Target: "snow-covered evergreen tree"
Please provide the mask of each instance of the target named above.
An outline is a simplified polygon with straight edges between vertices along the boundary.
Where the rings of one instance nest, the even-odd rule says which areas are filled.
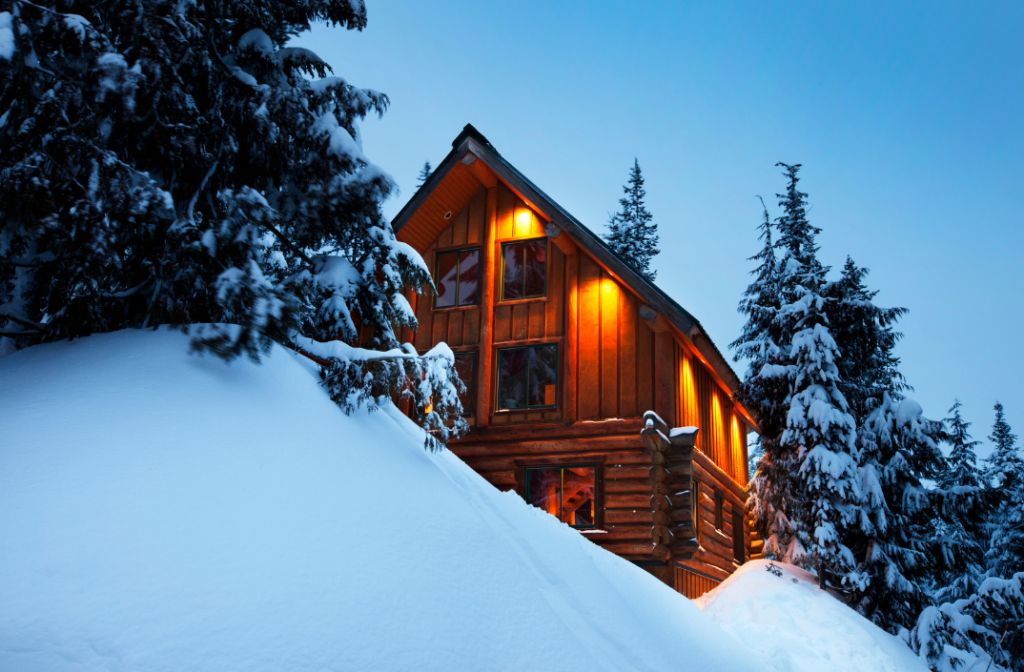
[[[976,591],[983,574],[985,549],[987,545],[987,530],[984,522],[988,515],[991,492],[978,468],[975,449],[981,442],[973,440],[969,432],[970,423],[964,420],[960,411],[962,405],[957,399],[949,411],[951,416],[944,420],[947,427],[947,441],[952,449],[936,480],[941,501],[940,515],[934,519],[935,538],[940,550],[936,555],[937,563],[934,596],[937,602],[948,602],[967,597]]]
[[[816,236],[821,230],[809,223],[806,216],[806,194],[797,190],[799,165],[781,164],[788,178],[787,193],[779,195],[783,215],[778,220],[779,282],[783,304],[779,314],[791,332],[789,343],[789,364],[768,373],[789,382],[789,409],[780,442],[795,449],[800,459],[799,475],[805,513],[798,534],[808,556],[803,562],[817,569],[820,587],[824,588],[829,577],[845,584],[850,579],[855,565],[852,553],[845,543],[846,532],[858,519],[860,494],[855,457],[856,424],[840,388],[842,383],[837,363],[840,353],[829,329],[829,313],[836,303],[825,296],[827,267],[818,262]]]
[[[430,162],[426,161],[420,171],[417,178],[417,189],[423,186],[431,174],[432,172],[432,168]]]
[[[643,186],[645,182],[636,158],[627,184],[623,186],[624,197],[619,200],[621,210],[610,217],[608,226],[609,230],[606,240],[613,251],[646,279],[653,282],[656,277],[656,271],[650,268],[651,260],[660,253],[657,226],[644,203],[646,192]]]
[[[935,672],[962,672],[973,669],[982,670],[1024,672],[1024,572],[1020,572],[1006,579],[991,577],[983,581],[977,592],[969,597],[925,608],[911,631],[903,634],[909,645]]]
[[[996,507],[991,522],[992,534],[986,557],[986,564],[989,575],[1006,577],[1013,573],[1024,570],[1024,463],[1010,426],[1006,421],[1003,405],[997,401],[995,405],[995,420],[989,440],[993,442],[994,448],[983,475],[994,487],[996,495]]]
[[[746,360],[748,367],[737,396],[745,406],[756,411],[761,432],[758,442],[760,456],[752,473],[750,507],[758,533],[765,541],[768,556],[793,559],[802,555],[803,550],[796,538],[795,527],[799,523],[797,471],[799,467],[799,457],[795,448],[780,442],[789,409],[789,388],[787,379],[773,374],[777,368],[787,366],[789,352],[785,321],[781,315],[780,272],[769,214],[762,200],[763,220],[759,227],[763,248],[749,259],[758,263],[751,274],[755,277],[744,293],[737,310],[748,317],[740,336],[731,345],[736,361]]]
[[[419,422],[433,431],[432,443],[462,429],[453,360],[445,347],[422,356],[400,347],[394,329],[416,324],[403,290],[431,291],[430,273],[416,252],[396,239],[380,205],[395,188],[391,179],[363,155],[357,123],[369,113],[384,114],[388,97],[349,85],[311,50],[287,46],[290,39],[318,21],[361,31],[367,20],[361,0],[206,1],[122,0],[100,3],[11,1],[0,16],[11,37],[0,51],[0,318],[1,350],[129,327],[191,326],[194,347],[224,357],[259,356],[275,341],[320,357],[331,394],[347,407],[360,402],[385,403],[390,392],[409,398]]]
[[[856,554],[862,582],[853,593],[853,606],[881,627],[894,634],[913,624],[923,608],[931,603],[927,589],[934,570],[935,547],[931,523],[939,498],[921,482],[936,479],[943,469],[943,458],[939,445],[944,436],[941,422],[926,419],[919,404],[909,399],[898,401],[885,392],[880,405],[868,417],[858,439],[864,466],[861,473],[864,495],[859,524],[855,536],[858,540]]]
[[[827,295],[835,300],[835,305],[829,312],[831,332],[842,354],[837,364],[840,374],[840,389],[850,406],[850,410],[859,428],[881,401],[883,393],[888,392],[892,398],[899,399],[908,387],[899,369],[899,358],[895,356],[894,349],[902,334],[894,329],[896,322],[909,311],[905,308],[882,308],[873,303],[878,291],[868,289],[865,283],[869,270],[856,265],[851,257],[847,257],[840,278],[829,284]]]

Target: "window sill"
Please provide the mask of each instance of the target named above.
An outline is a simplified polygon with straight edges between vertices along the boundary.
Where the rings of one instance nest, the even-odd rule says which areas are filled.
[[[503,300],[495,302],[495,307],[508,306],[513,306],[523,304],[548,302],[549,297],[545,296],[540,297],[512,300]]]
[[[431,311],[435,312],[462,311],[476,309],[480,309],[480,304],[471,304],[473,305],[457,306],[433,307]]]
[[[608,532],[607,530],[595,529],[577,529],[577,531],[583,534],[607,534]]]

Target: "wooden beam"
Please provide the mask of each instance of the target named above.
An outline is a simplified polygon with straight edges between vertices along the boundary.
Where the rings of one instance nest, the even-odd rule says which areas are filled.
[[[545,234],[567,257],[575,255],[578,248],[575,242],[559,227],[553,223],[547,223],[545,226]]]
[[[477,396],[475,411],[477,427],[484,428],[489,425],[491,409],[493,324],[494,314],[493,310],[495,277],[494,268],[496,256],[496,231],[497,187],[487,189],[486,206],[486,216],[482,249],[484,253],[481,304],[480,344],[478,358],[479,370]],[[484,163],[477,161],[473,165]]]

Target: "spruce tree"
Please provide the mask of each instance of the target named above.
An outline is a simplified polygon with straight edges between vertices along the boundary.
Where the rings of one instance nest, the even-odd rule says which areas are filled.
[[[840,278],[829,284],[826,294],[836,302],[830,313],[830,330],[842,354],[837,364],[840,374],[840,388],[850,407],[850,411],[859,427],[863,424],[870,412],[880,404],[883,393],[888,392],[892,398],[899,399],[909,387],[899,369],[899,358],[894,355],[894,347],[903,335],[894,329],[897,321],[908,312],[906,308],[881,308],[873,302],[879,290],[869,290],[864,282],[870,270],[856,265],[851,257],[847,257]]]
[[[420,171],[417,178],[417,189],[421,188],[425,183],[431,174],[432,170],[430,162],[426,161]]]
[[[837,365],[840,353],[829,329],[829,313],[836,303],[825,296],[827,268],[818,261],[816,237],[820,230],[809,223],[806,216],[806,194],[797,189],[799,165],[777,164],[783,167],[788,178],[787,193],[778,195],[783,214],[778,220],[779,282],[783,304],[780,313],[789,333],[789,365],[771,375],[787,380],[789,387],[789,409],[780,442],[796,451],[800,459],[799,478],[805,511],[797,534],[808,555],[802,562],[817,569],[819,586],[825,588],[828,577],[846,583],[854,569],[853,554],[844,542],[847,531],[858,519],[860,494],[854,457],[856,426],[840,387],[842,383]]]
[[[432,431],[427,443],[436,445],[462,429],[453,357],[445,346],[423,356],[400,346],[394,329],[416,326],[404,290],[432,291],[429,271],[416,251],[397,241],[380,205],[395,188],[390,178],[363,154],[358,123],[368,114],[383,114],[389,102],[385,95],[351,86],[313,52],[286,44],[316,21],[359,31],[367,24],[362,1],[320,0],[170,2],[166,0],[32,3],[14,0],[5,16],[12,38],[0,54],[0,334],[0,351],[123,328],[171,325],[191,331],[194,348],[228,359],[243,355],[257,359],[275,342],[310,353],[322,361],[325,386],[342,407],[386,403],[391,393],[410,399],[417,421]]]
[[[992,519],[992,531],[990,543],[985,557],[989,576],[1007,577],[1016,572],[1024,570],[1024,463],[1010,426],[1006,421],[1002,403],[996,402],[995,407],[995,420],[989,440],[994,444],[994,450],[988,460],[984,475],[995,488],[996,506]]]
[[[909,399],[898,401],[885,392],[880,406],[872,411],[861,430],[858,440],[864,466],[861,471],[864,494],[856,547],[860,581],[851,596],[852,605],[865,616],[892,634],[911,627],[922,610],[931,603],[927,588],[935,569],[934,558],[936,551],[931,526],[935,508],[939,505],[938,496],[922,482],[936,479],[943,469],[943,457],[938,444],[944,439],[942,423],[925,418],[920,405]]]
[[[650,268],[651,260],[661,252],[658,247],[659,239],[657,232],[657,225],[644,203],[646,192],[643,186],[645,182],[636,158],[627,183],[623,187],[624,197],[620,199],[620,212],[610,216],[606,240],[613,251],[643,277],[652,283],[656,277],[656,271]]]
[[[970,423],[964,420],[960,411],[962,404],[957,399],[944,422],[948,428],[946,438],[952,449],[936,479],[941,508],[934,521],[935,539],[940,549],[936,556],[937,563],[934,596],[937,601],[946,602],[967,597],[976,591],[983,572],[985,551],[987,544],[987,530],[983,522],[989,514],[989,503],[991,494],[977,465],[975,449],[982,442],[973,440],[969,432]]]
[[[758,441],[760,456],[752,473],[750,507],[759,536],[766,541],[766,554],[773,557],[793,559],[801,554],[794,528],[798,521],[798,487],[796,475],[799,464],[796,450],[780,442],[789,406],[789,391],[786,379],[773,374],[777,369],[788,364],[788,345],[781,312],[780,272],[769,214],[762,199],[763,220],[759,226],[759,239],[763,241],[763,248],[751,258],[758,265],[750,272],[754,277],[739,304],[738,311],[746,315],[747,319],[740,336],[730,345],[735,351],[735,361],[746,360],[748,367],[737,395],[743,404],[757,413],[761,433]]]

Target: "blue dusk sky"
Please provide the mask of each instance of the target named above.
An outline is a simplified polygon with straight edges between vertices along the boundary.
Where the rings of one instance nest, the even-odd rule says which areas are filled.
[[[436,166],[466,122],[475,125],[509,161],[593,231],[603,232],[636,156],[646,177],[647,204],[660,228],[662,254],[655,261],[659,285],[697,317],[724,351],[744,324],[735,307],[750,277],[763,196],[773,217],[778,214],[775,195],[785,187],[777,161],[803,164],[801,188],[809,194],[811,222],[820,228],[821,259],[837,272],[848,255],[869,269],[878,304],[909,307],[897,353],[927,417],[942,418],[958,396],[977,439],[990,434],[994,402],[1001,399],[1018,434],[1024,435],[1024,303],[1020,263],[1024,240],[1024,2],[875,2],[734,3],[490,2],[367,0],[369,25],[362,33],[322,27],[297,41],[313,49],[352,84],[385,92],[393,102],[386,116],[362,124],[365,154],[393,176],[402,192],[385,206],[392,217],[415,191],[416,175],[426,159]]]

